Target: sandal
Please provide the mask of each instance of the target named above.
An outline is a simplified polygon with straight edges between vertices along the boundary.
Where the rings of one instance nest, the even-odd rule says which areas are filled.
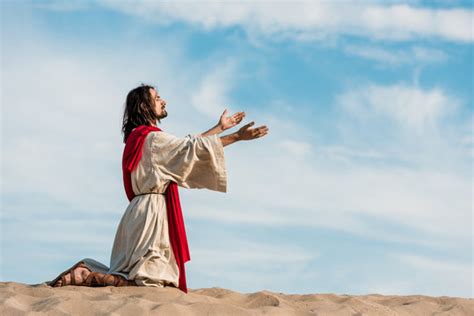
[[[137,284],[132,280],[125,279],[124,277],[118,275],[108,274],[107,274],[104,279],[104,281],[108,284],[116,287],[131,286],[137,286]]]
[[[136,286],[135,282],[124,278],[121,276],[110,274],[105,274],[97,272],[91,272],[87,278],[84,283],[87,286],[94,287],[113,286],[117,287],[130,286]]]
[[[48,283],[49,282],[45,282],[50,286],[55,287],[60,287],[70,285],[74,285],[79,286],[84,285],[84,282],[80,283],[76,282],[74,270],[75,271],[76,268],[82,267],[87,269],[90,270],[83,262],[79,262],[69,269],[63,272],[53,280]],[[66,276],[69,272],[70,276],[70,283],[66,285]],[[60,279],[63,283],[61,285],[57,285],[57,284]]]
[[[108,286],[109,284],[105,282],[105,278],[107,275],[102,273],[96,272],[91,272],[88,276],[84,282],[85,287],[86,286],[93,287],[99,287]]]

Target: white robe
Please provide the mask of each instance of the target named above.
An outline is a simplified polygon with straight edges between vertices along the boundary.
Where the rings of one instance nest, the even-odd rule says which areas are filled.
[[[168,223],[165,196],[160,194],[147,194],[135,197],[130,203],[122,217],[116,232],[109,267],[91,258],[85,258],[81,260],[90,270],[98,272],[121,275],[130,280],[134,280],[137,285],[158,287],[169,286],[178,287],[179,271],[170,243],[168,229]],[[151,132],[146,136],[141,159],[137,168],[131,173],[132,187],[135,194],[139,194],[151,192],[164,193],[170,181],[176,182],[179,186],[187,188],[205,188],[226,193],[227,175],[225,166],[223,145],[218,135],[202,137],[189,135],[184,138],[178,138],[164,132]],[[185,218],[186,205],[183,205],[183,217]]]

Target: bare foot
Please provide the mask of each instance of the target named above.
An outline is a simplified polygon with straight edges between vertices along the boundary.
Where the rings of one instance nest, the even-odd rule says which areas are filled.
[[[83,283],[91,272],[88,268],[82,267],[78,267],[73,271],[76,284],[77,285],[79,285]],[[71,285],[71,276],[68,272],[65,276],[65,281],[66,281],[64,285]],[[55,287],[58,287],[63,286],[62,281],[60,278],[55,285]]]

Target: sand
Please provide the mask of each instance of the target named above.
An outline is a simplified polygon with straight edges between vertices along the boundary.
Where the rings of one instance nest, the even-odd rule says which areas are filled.
[[[78,286],[67,286],[59,288],[52,288],[43,283],[34,285],[12,282],[0,282],[0,315],[151,315],[286,315],[348,315],[352,316],[373,315],[474,315],[474,299],[451,297],[433,297],[421,295],[401,296],[387,296],[375,294],[363,295],[310,294],[302,295],[278,293],[267,291],[251,293],[241,293],[221,288],[190,289],[187,295],[178,289],[170,287],[162,288],[140,287],[106,287],[94,288]]]

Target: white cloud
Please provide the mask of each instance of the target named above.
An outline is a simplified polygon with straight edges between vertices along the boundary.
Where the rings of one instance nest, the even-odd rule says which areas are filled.
[[[192,94],[191,103],[198,111],[210,117],[215,118],[217,115],[222,113],[224,108],[227,107],[230,113],[234,113],[228,105],[230,102],[227,96],[233,82],[232,77],[234,66],[231,60],[223,63],[220,66],[215,68],[204,76],[200,82],[198,87],[195,88]]]
[[[337,141],[316,143],[305,136],[320,132],[316,129],[309,130],[297,122],[276,120],[272,115],[255,111],[255,115],[270,127],[271,132],[267,137],[251,143],[239,144],[225,150],[229,176],[229,192],[225,195],[202,191],[185,192],[190,199],[183,204],[190,217],[211,219],[222,222],[280,226],[320,227],[343,231],[380,240],[446,248],[463,249],[472,234],[472,227],[468,220],[471,214],[472,176],[464,167],[469,161],[458,156],[454,143],[465,137],[467,129],[460,132],[448,124],[443,125],[441,135],[438,125],[450,111],[456,111],[457,100],[440,89],[424,89],[401,84],[390,86],[373,85],[343,92],[341,99],[344,119],[332,117],[334,129],[344,135]],[[163,124],[174,133],[181,134],[207,125],[208,116],[227,100],[235,68],[226,68],[227,63],[209,61],[204,69],[225,69],[209,73],[172,51],[174,45],[167,45],[168,54],[139,52],[142,59],[156,61],[153,67],[136,69],[135,58],[119,51],[116,57],[97,52],[95,57],[80,51],[64,53],[60,46],[36,36],[19,36],[14,45],[5,45],[3,51],[2,77],[10,80],[2,82],[3,113],[10,118],[2,127],[3,182],[8,184],[1,193],[10,198],[23,192],[41,192],[51,198],[52,204],[59,201],[67,205],[63,210],[54,209],[49,216],[78,210],[77,215],[98,217],[106,212],[116,217],[121,215],[126,205],[120,175],[121,138],[119,133],[121,109],[125,93],[141,81],[162,82],[159,87],[170,106],[177,105]],[[386,144],[377,148],[362,134],[354,114],[364,119],[364,128],[372,134],[380,133],[375,123],[383,116],[397,122],[398,126],[386,126],[399,137],[383,139],[383,134],[375,135]],[[251,248],[246,258],[269,262],[276,257],[276,249],[262,245]],[[309,258],[301,248],[289,247],[289,252],[302,265],[290,271],[289,275],[298,275]],[[253,273],[244,276],[236,272],[232,277],[250,282],[254,278],[261,278],[262,284],[275,285],[274,275]],[[37,205],[29,201],[31,207],[9,215],[16,218],[35,218]],[[67,241],[81,240],[84,231],[72,229],[73,223],[57,221],[56,226],[62,225],[72,231]],[[201,259],[212,255],[208,249],[199,248],[196,253]],[[439,132],[414,135],[413,130],[425,131],[428,127]],[[50,235],[42,235],[42,242],[55,237],[53,224]],[[447,137],[434,142],[433,135]],[[234,258],[242,254],[238,251],[230,251]],[[223,268],[217,275],[222,276],[229,272]],[[192,104],[195,91],[200,95]],[[392,161],[408,163],[394,166]],[[413,137],[417,142],[416,147],[411,147]],[[104,234],[95,236],[105,242]],[[78,255],[70,252],[69,258]],[[189,79],[189,73],[197,74]],[[99,214],[90,215],[99,209]]]
[[[252,242],[243,240],[231,239],[222,240],[214,240],[212,248],[196,249],[192,251],[194,258],[202,264],[208,266],[212,266],[224,264],[234,266],[245,266],[249,267],[257,265],[267,267],[270,265],[281,265],[305,263],[319,256],[319,254],[314,252],[308,253],[306,249],[289,244],[267,244],[259,242]]]
[[[474,136],[472,135],[469,135],[465,136],[459,141],[463,144],[471,145],[474,144]]]
[[[188,211],[190,217],[230,223],[242,223],[272,226],[297,226],[330,228],[366,237],[398,243],[407,243],[447,249],[466,246],[471,236],[471,224],[468,220],[471,212],[471,180],[469,159],[457,146],[461,135],[465,135],[464,127],[445,119],[450,115],[457,115],[459,101],[439,89],[425,90],[404,84],[381,86],[371,84],[356,90],[347,90],[338,101],[345,104],[335,116],[328,118],[340,140],[332,143],[311,141],[305,136],[318,133],[288,120],[268,119],[264,113],[255,114],[267,122],[271,131],[267,137],[254,143],[235,145],[246,147],[243,154],[232,147],[226,156],[229,178],[228,192],[225,197],[199,192],[187,193],[190,199],[187,203],[194,206]],[[212,206],[196,203],[197,196],[215,201]],[[301,138],[288,138],[288,130]],[[380,125],[390,132],[379,130]]]
[[[408,49],[402,49],[390,50],[385,48],[374,46],[368,46],[348,45],[344,47],[345,52],[354,55],[364,58],[377,61],[377,62],[396,66],[404,64],[422,64],[443,62],[448,58],[446,53],[440,50],[436,49],[415,46]]]
[[[398,262],[405,267],[413,270],[417,280],[416,284],[412,284],[410,292],[414,292],[416,290],[421,293],[429,291],[433,295],[446,295],[455,296],[453,295],[472,297],[473,295],[472,289],[473,275],[473,269],[472,262],[466,263],[461,263],[448,258],[437,259],[423,255],[408,253],[388,253],[387,258]],[[443,284],[445,289],[437,289],[437,284]]]
[[[192,198],[186,204],[194,206],[187,211],[190,217],[237,224],[241,223],[271,226],[285,226],[323,228],[329,228],[380,240],[451,248],[453,240],[466,240],[470,235],[470,223],[466,220],[470,213],[470,180],[454,175],[437,174],[431,171],[399,170],[392,168],[377,169],[353,164],[349,165],[318,161],[309,164],[307,160],[294,165],[290,155],[282,159],[277,159],[260,163],[239,157],[239,166],[231,164],[228,169],[233,171],[229,192],[226,197],[208,196],[208,200],[214,200],[214,206],[194,203]],[[252,182],[245,181],[252,174]],[[187,195],[203,194],[200,192]]]
[[[472,265],[460,264],[456,262],[452,262],[443,260],[436,260],[432,258],[415,254],[392,254],[394,253],[388,255],[396,259],[405,264],[407,264],[415,268],[436,271],[441,271],[445,273],[451,274],[456,274],[464,278],[465,277],[471,274]]]
[[[247,146],[243,153],[232,147],[227,155],[230,184],[227,198],[259,205],[255,215],[247,214],[238,208],[229,209],[218,216],[211,210],[207,217],[226,221],[238,220],[259,223],[270,222],[281,225],[306,225],[332,228],[367,235],[378,238],[379,231],[357,215],[375,216],[430,234],[440,234],[435,242],[441,242],[445,234],[460,239],[468,233],[469,226],[465,219],[469,212],[470,181],[463,175],[432,169],[408,170],[394,168],[391,164],[372,166],[361,164],[359,160],[384,161],[388,159],[413,161],[411,154],[418,155],[423,146],[413,149],[405,146],[404,139],[397,143],[398,151],[388,151],[383,147],[376,151],[365,144],[367,139],[357,139],[354,144],[319,145],[310,142],[303,136],[311,133],[289,121],[280,121],[260,113],[254,113],[264,122],[268,121],[271,132],[267,137],[254,143],[240,144],[235,146]],[[5,78],[11,78],[3,87],[5,104],[16,104],[4,108],[9,117],[21,117],[21,120],[7,122],[3,130],[8,136],[3,146],[4,178],[8,181],[7,194],[26,190],[43,192],[53,199],[84,209],[103,209],[111,213],[123,210],[126,202],[119,173],[114,173],[112,169],[120,171],[121,146],[119,132],[120,113],[125,93],[139,80],[156,78],[153,70],[132,72],[130,65],[127,77],[114,71],[114,59],[107,62],[71,55],[67,58],[37,45],[35,58],[24,59],[21,54],[7,55],[9,62],[4,69]],[[366,89],[344,92],[341,101],[351,113],[382,114],[394,119],[404,127],[425,128],[428,123],[436,123],[456,101],[439,89],[424,90],[402,84],[393,86],[370,86]],[[167,91],[175,100],[169,104],[184,104],[173,109],[173,117],[187,117],[187,126],[176,123],[175,129],[184,132],[203,124],[203,118],[188,120],[195,111],[189,105],[196,87],[214,87],[214,94],[225,100],[227,87],[218,84],[223,75],[228,81],[236,69],[216,66],[225,69],[224,73],[199,74],[192,82],[185,80],[186,76],[175,70],[181,68],[162,55],[156,67],[160,69],[160,78],[174,77],[173,83],[161,85],[161,91]],[[438,157],[445,155],[455,163],[458,158],[449,147],[438,147],[427,155]],[[414,239],[395,233],[382,234],[384,238],[409,242]],[[288,129],[303,137],[288,139]],[[211,115],[213,110],[204,107],[199,109],[202,113]],[[202,106],[217,106],[219,101],[213,103],[203,102]],[[89,126],[101,126],[100,136],[94,128]],[[29,93],[23,93],[22,86],[29,86]],[[272,125],[281,127],[283,131],[272,129]],[[348,132],[357,138],[357,130]],[[351,127],[352,119],[344,125]],[[220,200],[222,207],[229,203]],[[195,205],[194,210],[204,209]],[[301,158],[295,163],[295,155]],[[112,168],[105,173],[104,168]]]
[[[472,28],[473,14],[472,10],[462,9],[435,9],[411,6],[406,4],[390,4],[385,6],[370,2],[359,1],[351,3],[347,2],[307,1],[284,2],[264,1],[227,2],[207,1],[204,5],[198,1],[174,2],[137,1],[131,2],[104,0],[99,2],[105,6],[125,13],[140,16],[156,23],[163,23],[184,22],[196,25],[206,30],[236,26],[242,27],[249,33],[298,39],[306,39],[323,38],[333,35],[354,35],[376,39],[393,40],[408,40],[420,38],[433,37],[452,41],[469,42],[473,40]]]
[[[207,286],[218,286],[230,284],[232,289],[244,292],[257,291],[268,289],[289,292],[294,288],[298,288],[297,284],[314,282],[320,276],[321,272],[311,270],[311,261],[318,258],[320,254],[290,243],[270,243],[250,241],[233,238],[218,238],[206,243],[212,246],[204,248],[195,247],[191,252],[192,259],[188,266],[188,274],[198,282]]]
[[[336,145],[331,145],[327,146],[321,146],[318,150],[318,155],[323,155],[332,160],[341,160],[349,163],[352,159],[362,158],[371,159],[382,159],[387,158],[385,154],[379,151],[373,149],[369,149],[363,150],[350,148],[346,146]]]
[[[74,41],[68,42],[71,46],[64,50],[66,43],[52,40],[52,34],[43,33],[41,29],[32,29],[33,20],[28,19],[32,24],[17,20],[8,24],[8,33],[2,34],[2,115],[10,119],[2,121],[2,183],[8,183],[2,187],[2,215],[7,227],[2,233],[2,250],[12,261],[2,266],[2,278],[16,274],[19,282],[43,281],[66,268],[63,263],[90,256],[106,264],[115,229],[128,203],[123,190],[121,171],[122,138],[120,132],[123,107],[127,92],[142,82],[156,85],[168,103],[169,117],[161,123],[165,130],[178,135],[202,131],[217,121],[222,111],[213,112],[209,107],[201,112],[194,108],[191,101],[196,89],[210,83],[207,69],[228,69],[233,62],[229,58],[221,65],[221,59],[195,63],[180,55],[178,43],[162,37],[159,44],[167,47],[165,52],[151,42],[147,48],[138,51],[123,49],[110,56],[110,50],[93,49],[93,54],[90,46]],[[22,256],[16,249],[18,245],[45,248],[48,255],[32,270],[21,260]],[[212,86],[214,94],[225,99],[225,86]],[[119,44],[125,47],[137,47],[133,40],[126,38]],[[226,78],[225,83],[232,87],[232,78]],[[62,252],[62,262],[56,258],[55,254]],[[32,272],[26,276],[19,267]],[[148,64],[137,62],[137,60],[154,61]],[[214,118],[210,123],[207,115],[213,114]],[[38,216],[45,220],[32,222]],[[35,260],[31,252],[27,259]],[[84,236],[84,232],[90,230],[89,235]]]
[[[284,139],[280,142],[279,146],[287,153],[294,156],[301,157],[306,155],[310,153],[312,149],[310,144],[306,142]]]
[[[81,0],[54,0],[50,1],[46,0],[47,1],[35,2],[32,3],[33,7],[41,9],[64,12],[65,11],[71,11],[84,10],[90,8],[91,4],[89,1]]]
[[[416,60],[417,60],[421,62],[440,62],[444,61],[448,58],[446,53],[441,50],[422,47],[413,47],[412,50],[412,57]]]
[[[402,84],[388,86],[372,85],[360,89],[347,92],[340,96],[338,101],[340,106],[346,111],[363,120],[375,116],[384,116],[393,120],[400,125],[421,132],[426,129],[431,129],[435,128],[441,116],[447,115],[456,111],[460,103],[455,98],[449,97],[440,89],[436,88],[429,90],[424,90],[417,87],[410,86]]]
[[[127,200],[123,192],[121,173],[122,136],[120,132],[123,107],[127,92],[141,83],[158,84],[158,88],[167,101],[170,115],[163,123],[164,129],[179,135],[202,132],[207,125],[216,124],[221,113],[219,102],[225,99],[226,84],[232,85],[232,77],[219,81],[231,71],[232,60],[228,59],[220,65],[220,61],[211,60],[195,64],[180,55],[178,44],[164,37],[159,44],[167,47],[166,51],[157,49],[141,50],[140,55],[142,60],[153,60],[152,67],[140,67],[136,62],[136,52],[125,50],[112,56],[107,52],[96,50],[92,55],[88,50],[77,46],[65,52],[63,45],[50,39],[47,35],[25,26],[9,25],[9,33],[2,38],[2,78],[9,78],[2,81],[2,115],[9,117],[2,127],[2,178],[9,184],[1,189],[8,195],[27,191],[39,193],[53,201],[65,203],[75,209],[93,212],[98,209],[111,214],[125,209]],[[201,112],[192,107],[192,100],[197,87],[201,87],[201,97],[193,100]],[[204,65],[211,69],[222,69],[222,72],[209,74],[200,69]],[[213,115],[212,122],[206,115]]]

